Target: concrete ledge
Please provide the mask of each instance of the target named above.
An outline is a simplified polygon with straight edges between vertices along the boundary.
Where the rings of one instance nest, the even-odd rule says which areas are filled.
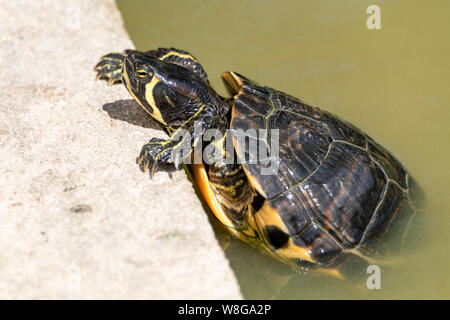
[[[218,243],[202,206],[184,172],[176,172],[171,179],[165,171],[157,174],[154,181],[140,171],[134,161],[142,146],[151,136],[163,136],[157,125],[139,109],[122,86],[110,88],[104,83],[94,81],[95,73],[91,70],[100,56],[106,53],[134,47],[124,29],[120,14],[112,0],[59,1],[1,0],[0,7],[0,164],[0,298],[63,298],[73,298],[238,299],[242,297],[237,282]]]

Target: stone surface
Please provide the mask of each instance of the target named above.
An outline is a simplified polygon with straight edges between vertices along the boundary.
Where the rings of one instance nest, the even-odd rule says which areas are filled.
[[[0,298],[147,298],[154,299],[241,298],[239,287],[210,225],[207,215],[183,171],[177,172],[170,178],[168,172],[158,172],[153,180],[139,170],[135,160],[142,146],[152,136],[164,136],[157,124],[146,116],[131,99],[123,86],[107,87],[105,82],[95,82],[92,68],[102,54],[133,47],[124,29],[120,14],[112,0],[59,1],[1,0],[0,7],[0,162]]]

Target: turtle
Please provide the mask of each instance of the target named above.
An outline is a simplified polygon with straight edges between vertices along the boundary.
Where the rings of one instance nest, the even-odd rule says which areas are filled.
[[[318,270],[339,278],[352,279],[359,273],[366,274],[366,267],[399,250],[406,241],[409,228],[420,204],[421,188],[395,156],[390,151],[354,125],[327,111],[310,105],[291,95],[256,82],[234,71],[223,72],[222,77],[233,97],[222,97],[212,87],[204,69],[196,58],[189,52],[173,48],[161,48],[148,51],[128,50],[106,54],[94,68],[98,79],[106,80],[109,85],[123,83],[130,94],[145,111],[162,125],[168,134],[168,139],[153,138],[143,146],[136,163],[153,177],[159,165],[168,165],[178,169],[186,164],[208,206],[224,227],[234,236],[258,247],[297,270]]]

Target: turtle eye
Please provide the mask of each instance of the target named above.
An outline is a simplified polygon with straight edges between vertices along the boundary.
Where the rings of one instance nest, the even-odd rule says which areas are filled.
[[[142,78],[147,77],[148,74],[147,71],[146,71],[142,69],[137,69],[135,72],[136,77]]]

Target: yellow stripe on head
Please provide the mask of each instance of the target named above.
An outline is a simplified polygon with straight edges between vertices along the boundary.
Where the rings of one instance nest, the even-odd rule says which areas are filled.
[[[181,58],[188,59],[192,60],[198,63],[198,62],[194,57],[189,54],[184,54],[174,51],[170,51],[163,56],[159,58],[159,59],[163,61],[167,58],[171,56],[176,56]]]
[[[130,81],[128,75],[126,71],[126,67],[124,67],[123,76],[124,81],[127,88],[130,94],[139,104],[147,113],[153,117],[153,114],[145,107],[137,96],[136,96],[131,88]]]
[[[155,101],[154,102],[153,91],[155,86],[160,80],[155,76],[153,76],[152,81],[151,79],[150,83],[146,84],[145,94],[145,98],[146,100],[149,104],[152,109],[152,113],[151,114],[153,118],[154,118],[161,123],[165,125],[166,125],[161,113],[157,107]]]
[[[161,123],[167,125],[163,119],[161,114],[156,106],[153,96],[152,92],[154,87],[159,80],[156,76],[153,77],[150,83],[146,85],[146,89],[145,98],[149,104],[152,109],[151,111],[147,109],[137,96],[133,92],[126,68],[126,63],[123,63],[123,69],[122,74],[125,85],[130,94],[148,114]]]

